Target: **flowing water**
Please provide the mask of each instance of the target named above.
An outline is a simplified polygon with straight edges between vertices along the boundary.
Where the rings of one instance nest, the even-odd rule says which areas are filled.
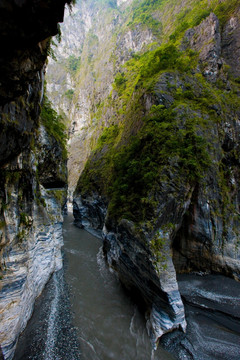
[[[64,269],[54,274],[40,298],[36,302],[34,313],[26,329],[20,338],[14,360],[112,360],[169,360],[174,358],[160,347],[157,351],[153,353],[145,327],[145,319],[124,291],[115,274],[110,272],[105,263],[101,249],[101,240],[83,230],[76,228],[73,224],[73,217],[70,215],[65,218],[64,227]]]

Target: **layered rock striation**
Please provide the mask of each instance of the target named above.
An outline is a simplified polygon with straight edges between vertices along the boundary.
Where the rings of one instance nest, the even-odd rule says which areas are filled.
[[[43,97],[44,79],[44,66],[50,50],[51,36],[58,33],[58,22],[63,20],[64,8],[66,1],[33,1],[3,1],[0,5],[0,13],[2,49],[0,59],[0,77],[1,81],[0,96],[0,200],[0,343],[4,359],[12,359],[18,336],[25,326],[32,312],[35,299],[41,292],[51,274],[62,267],[61,247],[62,243],[62,208],[65,202],[67,181],[66,162],[64,155],[64,150],[57,140],[40,123],[39,119]]]
[[[62,267],[61,248],[63,244],[62,237],[62,210],[66,197],[66,189],[59,189],[57,197],[54,190],[45,189],[37,179],[37,158],[31,153],[26,151],[19,155],[16,160],[7,165],[1,173],[1,228],[0,232],[1,240],[1,290],[0,294],[1,316],[1,325],[0,329],[1,345],[5,359],[11,359],[14,351],[18,336],[25,326],[32,313],[34,301],[43,289],[51,274]]]
[[[162,338],[161,345],[166,346],[174,355],[176,359],[202,359],[211,360],[220,358],[226,360],[230,358],[236,360],[239,358],[239,334],[240,330],[239,321],[239,291],[240,283],[224,276],[211,274],[207,275],[200,274],[196,275],[192,274],[180,274],[178,278],[180,292],[185,304],[186,316],[188,324],[188,329],[186,335],[177,331],[170,333]]]

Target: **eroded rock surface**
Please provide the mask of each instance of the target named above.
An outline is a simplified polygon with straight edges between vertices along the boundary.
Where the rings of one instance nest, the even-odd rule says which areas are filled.
[[[179,289],[185,305],[188,327],[186,335],[176,332],[173,334],[169,334],[162,338],[161,344],[173,352],[177,359],[194,359],[199,360],[204,359],[208,360],[217,359],[221,359],[226,360],[230,358],[236,360],[239,358],[239,341],[240,337],[239,314],[239,293],[240,283],[221,275],[188,275],[178,275]]]
[[[42,291],[51,274],[62,267],[61,248],[63,244],[62,237],[62,208],[66,200],[66,188],[58,189],[58,194],[53,190],[46,190],[37,178],[38,155],[42,153],[35,148],[35,154],[28,151],[24,152],[1,170],[1,287],[0,296],[1,318],[0,336],[2,349],[6,360],[12,358],[18,335],[24,328],[32,312],[35,299]],[[45,142],[50,141],[45,135]],[[61,155],[58,161],[62,161]]]
[[[143,302],[143,307],[146,312],[147,324],[147,329],[154,348],[158,340],[164,333],[179,328],[185,331],[186,326],[184,310],[181,298],[179,294],[175,271],[170,254],[170,240],[166,238],[163,251],[164,260],[157,262],[151,251],[149,244],[144,235],[140,236],[134,227],[133,223],[126,220],[122,220],[117,227],[110,230],[112,226],[107,225],[104,229],[103,234],[104,243],[103,247],[109,266],[113,268],[117,273],[124,286],[131,292],[138,303]]]

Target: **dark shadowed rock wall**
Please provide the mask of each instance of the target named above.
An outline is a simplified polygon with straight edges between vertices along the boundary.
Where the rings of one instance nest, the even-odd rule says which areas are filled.
[[[0,33],[1,43],[0,66],[0,273],[0,345],[5,359],[12,359],[18,336],[25,326],[32,312],[35,299],[41,292],[51,274],[62,266],[61,250],[62,242],[62,208],[66,199],[67,175],[63,149],[53,136],[39,123],[39,118],[43,96],[44,80],[44,66],[50,50],[51,36],[58,33],[58,22],[63,21],[65,0],[11,0],[9,1],[0,1]],[[58,189],[47,186],[55,182]]]

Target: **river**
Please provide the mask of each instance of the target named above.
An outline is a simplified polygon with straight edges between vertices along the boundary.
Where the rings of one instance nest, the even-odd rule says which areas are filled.
[[[35,309],[33,315],[19,340],[14,360],[152,360],[170,360],[174,357],[160,347],[153,354],[145,326],[145,319],[125,292],[114,273],[111,273],[105,263],[101,248],[101,240],[85,231],[73,226],[73,215],[67,215],[64,222],[64,269],[54,274],[40,297],[36,300]]]
[[[144,318],[122,287],[115,274],[110,272],[104,261],[101,249],[101,240],[85,231],[73,226],[73,216],[65,216],[64,227],[64,268],[53,275],[42,294],[36,301],[34,313],[19,340],[14,360],[169,360],[173,359],[196,360],[240,360],[240,283],[221,275],[204,275],[194,274],[182,275],[178,277],[180,291],[185,303],[186,316],[188,325],[187,334],[177,331],[163,336],[160,347],[153,353],[146,331]],[[175,357],[163,349],[171,350]]]

